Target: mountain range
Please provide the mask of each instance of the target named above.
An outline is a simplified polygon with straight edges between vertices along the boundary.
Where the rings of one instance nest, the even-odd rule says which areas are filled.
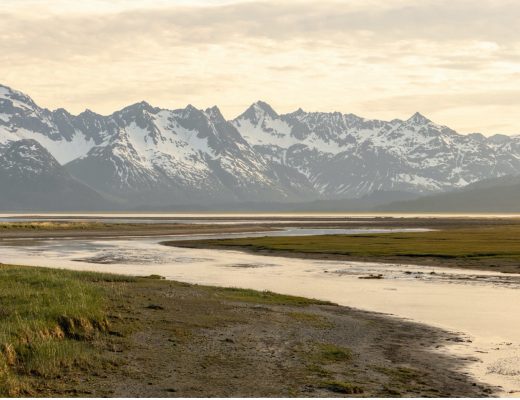
[[[520,213],[520,175],[512,176],[508,175],[500,178],[488,179],[470,184],[462,188],[447,192],[411,199],[403,200],[376,205],[375,210],[395,212],[430,212],[434,213],[438,212],[473,213]]]
[[[389,121],[367,119],[351,114],[297,111],[280,115],[267,103],[258,101],[233,120],[226,120],[217,107],[201,110],[191,105],[181,109],[171,110],[154,107],[146,102],[137,103],[105,116],[87,110],[75,116],[63,109],[49,110],[41,107],[25,94],[0,84],[0,210],[19,210],[165,209],[171,207],[207,208],[214,204],[235,205],[253,203],[275,204],[337,202],[358,199],[357,204],[378,205],[383,199],[404,200],[459,189],[480,181],[520,174],[520,137],[500,135],[486,137],[478,133],[462,135],[447,127],[435,123],[418,113],[405,120],[396,119]]]

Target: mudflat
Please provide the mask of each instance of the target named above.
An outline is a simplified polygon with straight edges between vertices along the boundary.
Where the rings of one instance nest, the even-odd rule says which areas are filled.
[[[520,273],[520,226],[517,219],[511,220],[472,220],[398,221],[409,227],[430,227],[433,231],[419,232],[377,233],[346,235],[334,235],[278,237],[264,237],[179,241],[171,241],[163,243],[172,246],[196,248],[226,249],[239,250],[259,254],[289,257],[393,263],[461,268],[509,273]],[[397,221],[388,221],[390,226],[395,226]]]
[[[0,270],[0,285],[13,293],[0,315],[1,326],[8,327],[0,331],[4,343],[0,358],[0,393],[17,396],[211,397],[360,396],[470,397],[489,396],[494,389],[472,380],[461,370],[469,360],[458,359],[442,351],[444,346],[464,339],[452,333],[379,314],[365,312],[316,300],[249,290],[200,286],[162,280],[157,276],[138,278],[104,274],[1,265]],[[32,295],[40,299],[30,307],[23,307],[24,299]],[[76,295],[68,303],[64,301],[72,292]]]

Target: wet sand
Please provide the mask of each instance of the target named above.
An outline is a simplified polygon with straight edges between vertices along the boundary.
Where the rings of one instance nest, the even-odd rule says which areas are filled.
[[[34,379],[35,396],[184,397],[413,397],[485,397],[491,395],[494,388],[477,382],[462,371],[471,360],[454,357],[438,350],[464,338],[445,331],[387,316],[303,299],[299,300],[267,293],[234,290],[139,278],[135,283],[110,283],[108,304],[110,335],[98,337],[92,344],[103,361],[102,366],[90,371],[68,370],[56,379]]]

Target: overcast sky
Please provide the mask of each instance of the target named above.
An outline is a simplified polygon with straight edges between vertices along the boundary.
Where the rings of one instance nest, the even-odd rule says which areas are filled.
[[[279,112],[289,112],[300,107],[308,111],[338,111],[382,119],[407,118],[417,111],[462,133],[470,132],[520,134],[520,1],[496,0],[356,0],[285,1],[109,0],[73,1],[57,0],[0,0],[0,82],[29,94],[40,105],[50,108],[63,107],[76,114],[87,108],[103,114],[108,114],[128,104],[143,100],[160,107],[179,108],[191,103],[200,109],[217,104],[227,118],[233,118],[258,98],[267,101]]]

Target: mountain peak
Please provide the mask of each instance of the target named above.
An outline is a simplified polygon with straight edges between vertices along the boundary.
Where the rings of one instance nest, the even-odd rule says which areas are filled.
[[[189,104],[185,107],[185,110],[192,112],[197,111],[197,112],[200,111],[199,109],[194,106],[191,103]]]
[[[271,106],[267,103],[259,100],[254,103],[250,106],[249,106],[247,110],[236,118],[236,120],[245,119],[250,121],[254,124],[257,124],[264,116],[268,116],[272,119],[278,118],[278,115]]]
[[[5,85],[0,84],[0,98],[8,99],[12,101],[22,103],[31,106],[32,109],[37,107],[33,100],[27,95],[22,92],[13,89]]]
[[[24,94],[22,92],[15,90],[8,86],[1,84],[0,85],[0,95],[20,94]]]
[[[204,116],[204,112],[200,109],[197,108],[191,104],[189,104],[183,109],[181,109],[181,113],[184,119],[185,118],[196,118],[198,119]]]
[[[274,118],[278,117],[278,115],[270,105],[264,101],[258,100],[250,107],[252,107],[258,110],[260,110],[268,115],[272,118]]]
[[[88,108],[87,108],[77,116],[89,117],[93,117],[93,116],[97,117],[101,117],[101,115],[93,111]]]
[[[409,122],[417,124],[425,124],[433,122],[427,118],[419,112],[415,112],[406,122]]]
[[[152,112],[154,111],[154,107],[147,102],[143,100],[142,101],[135,103],[124,108],[123,109],[122,111],[127,111],[125,112],[132,111],[145,111]]]
[[[215,105],[215,106],[206,109],[205,112],[212,121],[217,122],[225,122],[225,119],[222,114],[219,108]]]

